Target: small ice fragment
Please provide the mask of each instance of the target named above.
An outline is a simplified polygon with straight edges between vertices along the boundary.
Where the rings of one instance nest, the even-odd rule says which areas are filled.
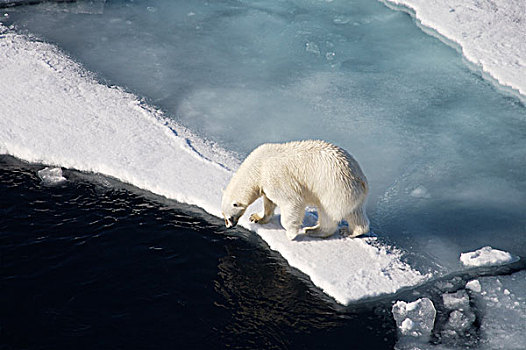
[[[454,293],[446,293],[442,295],[443,301],[445,308],[450,309],[450,310],[454,309],[469,310],[469,297],[465,290],[460,290]]]
[[[66,179],[62,174],[62,169],[60,168],[55,168],[47,167],[43,169],[38,171],[37,173],[43,184],[48,185],[54,185],[59,184],[65,181],[66,181]]]
[[[466,284],[465,288],[477,293],[480,293],[482,289],[480,282],[477,280],[471,280]]]
[[[514,260],[513,256],[510,253],[492,248],[492,247],[487,246],[473,252],[461,253],[460,257],[460,261],[466,266],[476,267],[480,266],[484,266],[499,265],[508,263]]]
[[[313,42],[307,42],[305,46],[306,46],[306,51],[317,55],[320,55],[320,50],[317,44]]]
[[[403,301],[398,301],[393,305],[392,310],[393,316],[397,324],[398,329],[402,335],[421,338],[428,338],[430,335],[433,328],[436,314],[436,311],[431,300],[427,298],[421,298],[411,303],[407,303]]]
[[[431,198],[431,196],[428,191],[424,186],[420,185],[419,184],[409,195],[415,198]]]
[[[188,17],[195,16],[195,13],[194,12],[191,12],[187,13],[187,15]]]

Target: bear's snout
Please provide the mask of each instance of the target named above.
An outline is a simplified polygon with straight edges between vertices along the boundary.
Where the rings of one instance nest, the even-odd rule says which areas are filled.
[[[236,226],[237,224],[237,219],[234,218],[234,217],[224,218],[226,228],[231,228]]]

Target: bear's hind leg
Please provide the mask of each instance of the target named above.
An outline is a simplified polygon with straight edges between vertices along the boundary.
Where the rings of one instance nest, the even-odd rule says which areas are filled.
[[[336,232],[338,226],[338,222],[330,218],[327,214],[323,209],[318,208],[318,221],[316,225],[311,227],[304,227],[305,234],[306,234],[312,237],[326,238],[332,235]]]
[[[271,201],[267,196],[263,195],[263,201],[264,211],[263,216],[258,215],[260,214],[255,213],[251,214],[249,218],[251,222],[260,224],[264,224],[268,223],[274,214],[274,211],[276,207],[276,204]]]
[[[369,232],[369,221],[366,215],[364,206],[360,206],[347,215],[345,219],[349,226],[349,231],[350,237],[357,237],[368,232]]]

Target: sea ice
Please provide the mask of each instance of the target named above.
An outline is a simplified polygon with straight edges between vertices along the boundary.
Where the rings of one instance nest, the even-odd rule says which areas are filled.
[[[495,249],[491,247],[487,246],[473,252],[468,252],[460,254],[460,261],[466,266],[475,267],[497,265],[505,264],[511,262],[516,259],[510,253]]]

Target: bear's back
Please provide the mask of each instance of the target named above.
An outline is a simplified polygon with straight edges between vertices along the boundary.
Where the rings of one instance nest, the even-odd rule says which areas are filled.
[[[325,191],[332,192],[333,189],[343,187],[355,191],[359,182],[367,192],[367,180],[356,160],[344,149],[324,141],[318,140],[306,140],[304,141],[296,141],[280,144],[264,144],[254,151],[256,154],[255,158],[261,161],[261,171],[266,174],[263,178],[278,176],[282,179],[294,179],[316,192]]]

